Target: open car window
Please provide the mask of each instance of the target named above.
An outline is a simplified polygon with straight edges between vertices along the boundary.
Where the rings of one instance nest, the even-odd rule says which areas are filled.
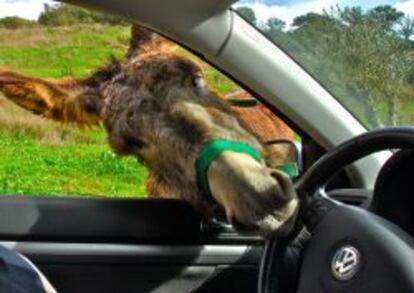
[[[52,195],[135,197],[147,197],[146,185],[147,171],[145,167],[132,157],[118,157],[110,150],[105,131],[99,127],[77,129],[72,126],[50,121],[22,109],[0,95],[0,194],[27,195]],[[5,69],[43,78],[84,77],[114,59],[122,59],[127,52],[130,35],[130,24],[122,19],[109,15],[92,12],[74,6],[53,4],[45,5],[38,19],[32,20],[16,17],[8,17],[0,18],[0,69]],[[283,139],[299,140],[299,138],[286,124],[261,103],[222,74],[187,51],[181,48],[176,52],[194,60],[201,65],[206,82],[219,93],[246,122],[255,133],[264,141]]]

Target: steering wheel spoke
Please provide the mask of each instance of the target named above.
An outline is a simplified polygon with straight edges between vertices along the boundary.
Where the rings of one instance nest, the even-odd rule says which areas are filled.
[[[300,215],[301,219],[306,227],[311,231],[313,231],[317,225],[321,222],[327,213],[339,203],[337,203],[321,195],[311,197],[303,197],[301,201],[300,211]]]

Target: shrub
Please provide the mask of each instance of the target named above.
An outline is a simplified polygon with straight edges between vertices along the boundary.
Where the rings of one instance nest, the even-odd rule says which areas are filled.
[[[19,28],[35,26],[36,24],[36,22],[19,17],[15,16],[10,16],[8,17],[0,18],[0,27],[10,29],[19,29]]]
[[[38,21],[41,25],[56,26],[68,26],[78,24],[88,24],[95,23],[117,25],[125,25],[129,23],[120,17],[115,16],[107,14],[96,12],[81,8],[65,4],[60,4],[54,5],[44,4],[44,11],[40,15]]]

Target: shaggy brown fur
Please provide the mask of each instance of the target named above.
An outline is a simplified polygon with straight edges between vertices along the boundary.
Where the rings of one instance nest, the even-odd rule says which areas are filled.
[[[98,70],[87,79],[46,80],[28,77],[9,72],[0,72],[0,90],[10,99],[22,107],[48,118],[87,127],[103,123],[112,149],[118,154],[135,156],[149,168],[148,192],[153,196],[184,199],[188,201],[207,218],[214,217],[216,202],[222,207],[229,221],[239,228],[249,229],[264,235],[289,231],[297,210],[297,201],[290,181],[284,174],[268,168],[264,161],[258,162],[246,154],[229,151],[223,152],[209,167],[207,177],[215,202],[207,199],[200,190],[196,181],[195,161],[200,151],[207,142],[216,139],[227,139],[246,143],[262,152],[262,143],[243,123],[226,103],[204,84],[200,67],[190,60],[172,52],[172,44],[159,36],[145,29],[134,26],[132,32],[131,46],[124,60],[112,63]]]

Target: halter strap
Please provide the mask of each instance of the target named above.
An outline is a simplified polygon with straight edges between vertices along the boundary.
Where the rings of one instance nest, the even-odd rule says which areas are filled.
[[[199,188],[202,192],[208,199],[213,200],[207,177],[207,171],[210,165],[222,152],[226,151],[230,151],[247,154],[260,163],[262,157],[259,151],[249,145],[245,143],[223,139],[216,139],[208,142],[202,149],[199,154],[195,164],[196,169],[197,183]]]

